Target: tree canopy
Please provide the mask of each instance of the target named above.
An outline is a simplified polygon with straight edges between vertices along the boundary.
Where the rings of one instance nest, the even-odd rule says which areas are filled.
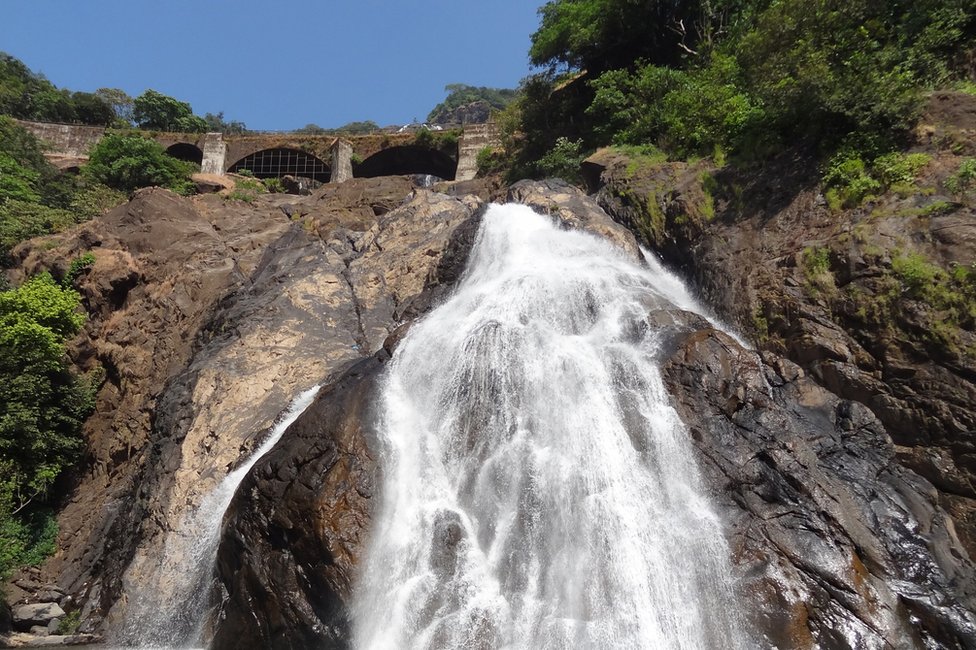
[[[56,122],[79,123],[95,125],[109,125],[114,117],[113,109],[96,94],[83,92],[72,92],[55,86],[42,75],[33,72],[20,60],[8,54],[0,52],[0,113],[21,119]]]
[[[578,143],[581,152],[608,144],[657,146],[676,157],[710,155],[717,148],[751,158],[790,146],[808,146],[825,154],[851,140],[894,143],[911,129],[925,91],[976,80],[976,2],[972,0],[932,0],[879,2],[866,0],[550,0],[540,10],[540,27],[531,37],[530,59],[547,70],[524,81],[518,101],[517,175],[546,173],[536,164],[552,152],[571,150],[567,143]]]
[[[193,170],[193,164],[179,160],[166,154],[162,146],[154,140],[135,135],[126,135],[110,133],[105,136],[91,149],[88,162],[84,169],[85,176],[95,181],[125,192],[130,192],[140,187],[157,186],[167,187],[179,192],[189,191],[189,176]]]
[[[204,119],[194,115],[190,104],[149,89],[134,100],[133,105],[133,119],[139,128],[158,131],[183,132],[191,133],[196,132],[207,132],[207,123]]]
[[[60,473],[76,461],[82,451],[81,426],[93,407],[93,389],[88,381],[69,372],[65,360],[65,341],[76,334],[86,317],[78,311],[80,297],[74,290],[62,288],[46,272],[29,280],[15,289],[0,292],[0,382],[5,388],[0,394],[0,548],[0,576],[5,575],[15,564],[24,561],[31,537],[29,520],[22,511],[29,507],[35,511]]]

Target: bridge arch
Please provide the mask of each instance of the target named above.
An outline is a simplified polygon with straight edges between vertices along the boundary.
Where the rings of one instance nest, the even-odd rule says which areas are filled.
[[[429,174],[447,180],[453,180],[456,172],[456,161],[444,152],[417,145],[404,145],[385,148],[367,158],[353,168],[354,176],[367,178],[380,176],[412,174]]]
[[[329,182],[331,174],[331,170],[328,164],[312,154],[298,149],[286,148],[272,148],[258,151],[243,157],[229,167],[227,171],[235,174],[241,170],[249,170],[256,178],[279,178],[286,175],[308,178],[324,183]]]
[[[166,150],[166,154],[177,159],[198,164],[202,164],[203,158],[203,151],[198,147],[192,144],[183,142],[179,142],[169,146]]]

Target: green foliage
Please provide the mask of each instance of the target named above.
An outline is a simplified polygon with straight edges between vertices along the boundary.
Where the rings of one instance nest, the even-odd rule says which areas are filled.
[[[64,343],[80,329],[86,317],[78,311],[80,297],[74,290],[62,288],[46,272],[29,280],[15,289],[0,292],[0,382],[5,388],[0,397],[0,536],[0,572],[8,572],[14,565],[39,561],[52,549],[56,529],[51,518],[44,519],[42,508],[49,490],[61,472],[76,461],[81,451],[80,427],[94,406],[95,378],[77,377],[66,368]]]
[[[559,137],[553,148],[538,161],[538,169],[541,175],[561,178],[570,182],[580,182],[580,166],[584,157],[582,150],[582,140],[572,141],[564,137]]]
[[[856,207],[869,197],[876,196],[889,189],[893,188],[915,190],[914,182],[919,173],[931,160],[931,155],[920,153],[885,153],[874,157],[870,164],[865,163],[860,153],[846,147],[832,157],[827,165],[823,175],[823,180],[827,189],[827,199],[832,209],[836,209]]]
[[[419,146],[438,150],[450,154],[455,154],[457,151],[457,146],[461,131],[457,129],[452,129],[444,131],[437,131],[426,128],[421,128],[415,135],[413,144]]]
[[[833,275],[830,270],[830,249],[823,247],[807,247],[802,252],[801,257],[802,269],[807,289],[815,295],[821,292],[829,293],[836,287]]]
[[[892,261],[892,268],[910,293],[914,295],[920,295],[927,286],[931,285],[938,279],[943,279],[945,274],[940,268],[928,262],[925,257],[916,253],[895,257]]]
[[[506,160],[503,152],[491,147],[483,147],[478,153],[476,158],[477,172],[478,176],[483,176],[501,171],[505,166]]]
[[[20,242],[39,236],[61,231],[81,221],[84,217],[70,211],[57,208],[51,208],[42,204],[10,199],[0,203],[0,264],[8,265],[10,251]]]
[[[59,622],[57,632],[58,635],[71,635],[76,633],[81,623],[81,610],[75,610],[67,613]]]
[[[329,133],[329,130],[325,128],[313,123],[309,123],[303,127],[295,130],[295,133],[311,135],[325,135]]]
[[[211,113],[206,113],[203,118],[206,125],[206,132],[218,132],[226,134],[243,134],[247,132],[245,123],[238,121],[227,121],[224,117],[224,113],[221,111],[215,114]]]
[[[267,179],[263,182],[253,177],[253,173],[249,170],[239,170],[238,174],[245,178],[236,179],[234,189],[225,196],[226,200],[237,200],[252,204],[256,200],[257,195],[267,193],[268,189],[264,183],[272,179]]]
[[[262,182],[266,190],[270,193],[285,193],[285,188],[280,178],[273,177],[263,179]]]
[[[555,67],[561,65],[596,73],[630,66],[636,60],[643,59],[655,65],[678,66],[685,60],[713,47],[721,35],[728,32],[749,13],[754,3],[747,0],[716,0],[705,2],[694,0],[651,0],[643,3],[630,0],[552,0],[539,9],[541,27],[531,36],[530,59],[534,65]]]
[[[969,56],[976,50],[976,5],[970,0],[928,0],[888,3],[871,0],[777,0],[677,0],[672,2],[620,0],[552,0],[540,9],[541,25],[532,37],[531,60],[550,69],[523,82],[517,102],[522,138],[512,150],[518,176],[533,173],[533,163],[551,150],[557,137],[583,141],[584,149],[611,144],[657,144],[670,155],[680,157],[708,155],[719,150],[740,159],[756,160],[787,147],[804,146],[830,156],[851,139],[886,141],[889,152],[912,128],[924,91],[967,77]],[[851,195],[833,195],[836,204],[855,202],[883,187],[910,188],[900,180],[915,173],[909,168],[886,169],[885,161],[873,161],[882,151],[859,150],[844,170],[837,170]],[[581,92],[554,75],[561,66],[577,71],[590,92]]]
[[[21,127],[8,117],[0,116],[0,151],[16,161],[24,170],[11,172],[23,180],[28,176],[35,177],[30,184],[31,188],[39,197],[40,202],[50,207],[63,208],[68,207],[74,190],[71,179],[61,175],[59,171],[44,158],[43,149],[35,136]]]
[[[0,151],[0,203],[9,199],[32,202],[40,202],[40,196],[34,189],[38,180],[38,173],[31,169],[23,166],[8,153]]]
[[[884,187],[890,187],[901,184],[913,184],[920,171],[931,162],[931,156],[924,153],[912,153],[906,154],[897,152],[880,155],[872,163],[873,173]]]
[[[972,329],[976,323],[976,266],[957,266],[949,272],[930,262],[917,252],[905,255],[898,255],[892,259],[892,269],[902,288],[902,295],[926,304],[931,310],[928,315],[929,338],[945,350],[954,351],[960,326]]]
[[[0,580],[6,579],[12,571],[22,566],[37,566],[56,551],[56,542],[58,527],[55,515],[49,508],[40,508],[22,517],[11,516],[9,509],[5,508],[6,483],[0,483]]]
[[[82,170],[87,178],[124,192],[130,192],[141,187],[162,186],[184,194],[192,192],[193,185],[188,178],[195,168],[193,164],[168,156],[162,146],[153,140],[136,135],[107,134],[90,150],[88,163]]]
[[[207,128],[207,123],[203,118],[193,115],[191,105],[153,90],[149,89],[133,101],[133,118],[137,126],[143,129],[159,131],[180,132],[205,132]]]
[[[489,110],[502,110],[515,99],[516,91],[511,89],[503,89],[484,87],[476,87],[463,84],[448,84],[445,88],[448,94],[444,101],[440,103],[428,114],[427,121],[433,123],[444,123],[452,112],[461,107],[478,102],[483,102]]]
[[[106,207],[117,205],[120,201],[117,193],[96,183],[79,187],[71,177],[62,175],[46,161],[36,138],[7,117],[0,116],[0,264],[7,265],[12,247],[26,239],[62,230],[99,213]]]
[[[378,131],[380,128],[376,122],[369,120],[364,121],[358,121],[350,122],[335,129],[334,132],[352,135],[359,135],[372,133]]]
[[[95,95],[101,98],[103,102],[110,106],[114,114],[114,118],[110,125],[114,127],[126,128],[132,126],[133,122],[134,104],[133,100],[125,91],[115,88],[101,88],[95,91]]]
[[[106,125],[111,123],[114,117],[112,108],[98,93],[73,92],[57,88],[42,75],[33,72],[19,60],[7,53],[0,53],[0,113],[21,119],[42,121]]]
[[[99,183],[90,183],[79,188],[75,193],[69,205],[69,209],[79,221],[101,215],[110,210],[126,202],[129,198],[125,193]]]
[[[594,130],[601,144],[639,144],[651,141],[680,156],[689,156],[711,153],[717,148],[734,147],[748,132],[757,130],[765,115],[758,103],[740,88],[738,63],[731,57],[714,52],[705,66],[686,71],[653,65],[643,65],[633,72],[626,70],[611,70],[592,81],[594,99],[586,112],[592,118]]]
[[[94,265],[96,261],[95,254],[88,252],[72,260],[63,280],[64,287],[71,287],[78,276],[84,271],[86,271]]]
[[[976,182],[976,158],[967,158],[961,162],[959,167],[955,173],[947,178],[944,182],[945,188],[954,194],[960,194],[971,188]]]

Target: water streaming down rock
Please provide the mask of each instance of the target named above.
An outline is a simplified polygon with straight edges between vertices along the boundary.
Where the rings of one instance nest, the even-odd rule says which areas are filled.
[[[360,648],[631,648],[704,649],[745,647],[732,609],[733,587],[721,525],[704,499],[687,432],[668,402],[655,359],[661,339],[646,317],[650,311],[673,308],[673,285],[654,270],[626,259],[607,242],[581,232],[563,231],[522,205],[490,207],[460,286],[453,297],[413,327],[396,352],[383,388],[380,421],[384,491],[353,608],[354,644]]]
[[[248,459],[224,478],[218,486],[201,500],[199,506],[187,514],[176,528],[168,533],[158,570],[149,582],[131,590],[120,641],[138,647],[163,647],[170,648],[199,646],[204,642],[214,584],[213,573],[223,517],[240,483],[256,462],[274,446],[286,430],[312,403],[320,387],[316,385],[301,393],[277,419],[266,439]]]

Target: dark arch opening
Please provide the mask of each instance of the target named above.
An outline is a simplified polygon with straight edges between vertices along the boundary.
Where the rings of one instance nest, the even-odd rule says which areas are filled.
[[[453,180],[456,172],[456,162],[448,155],[443,152],[416,145],[394,146],[382,150],[371,156],[354,168],[354,176],[367,178],[380,176],[414,174],[429,174],[445,180]]]
[[[256,178],[279,178],[287,175],[313,179],[324,184],[330,180],[331,170],[327,164],[315,156],[301,150],[284,148],[276,148],[259,151],[240,159],[229,168],[227,172],[238,173],[242,170],[249,170]]]
[[[202,164],[203,158],[203,154],[202,150],[194,145],[186,143],[178,143],[170,146],[166,150],[166,154],[177,159],[198,164]]]

